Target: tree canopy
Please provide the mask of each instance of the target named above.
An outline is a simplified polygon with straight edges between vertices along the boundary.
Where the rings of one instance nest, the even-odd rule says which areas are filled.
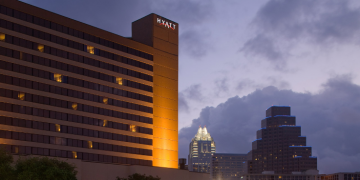
[[[12,155],[8,153],[4,150],[0,148],[0,179],[5,180],[66,180],[76,180],[77,171],[75,170],[75,166],[68,163],[55,158],[41,157],[26,157],[20,156],[18,160],[14,163]]]
[[[159,176],[154,177],[150,175],[148,176],[144,175],[146,174],[143,175],[136,173],[135,174],[129,175],[128,178],[121,178],[117,177],[117,180],[161,180],[161,178],[157,177]]]

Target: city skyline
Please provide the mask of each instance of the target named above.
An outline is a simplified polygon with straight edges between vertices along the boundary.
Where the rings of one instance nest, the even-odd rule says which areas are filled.
[[[186,157],[186,151],[191,132],[200,125],[205,125],[217,140],[217,152],[246,153],[255,137],[253,132],[258,129],[256,121],[262,117],[260,112],[272,105],[290,105],[297,116],[305,134],[313,148],[313,154],[318,157],[320,173],[332,173],[342,171],[354,171],[360,168],[360,145],[352,142],[360,140],[356,129],[360,128],[358,108],[360,104],[359,96],[360,88],[357,55],[359,28],[359,3],[355,1],[306,1],[231,1],[225,3],[212,1],[186,1],[182,4],[176,1],[160,2],[150,1],[146,3],[139,1],[97,4],[93,1],[82,2],[64,1],[60,3],[36,0],[25,0],[23,1],[109,31],[124,36],[130,36],[129,23],[152,12],[154,12],[177,22],[185,28],[180,30],[180,43],[179,120],[179,158]],[[202,67],[201,71],[196,71],[196,67]],[[229,143],[237,140],[238,144]]]

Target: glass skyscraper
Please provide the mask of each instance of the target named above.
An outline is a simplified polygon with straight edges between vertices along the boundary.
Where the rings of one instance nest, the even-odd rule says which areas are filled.
[[[189,171],[194,171],[199,172],[210,173],[211,158],[212,156],[215,152],[216,148],[215,143],[213,139],[207,131],[206,127],[203,128],[199,127],[198,131],[194,138],[192,140],[189,146],[189,154],[188,158],[189,162],[188,167]]]

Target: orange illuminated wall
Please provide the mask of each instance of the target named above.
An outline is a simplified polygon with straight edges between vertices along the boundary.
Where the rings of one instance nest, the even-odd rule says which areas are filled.
[[[178,168],[178,28],[178,24],[170,20],[168,20],[155,14],[151,14],[132,23],[132,30],[133,40],[140,42],[153,47],[154,49],[154,68],[153,107],[153,166],[173,168]],[[145,28],[147,32],[143,32]]]

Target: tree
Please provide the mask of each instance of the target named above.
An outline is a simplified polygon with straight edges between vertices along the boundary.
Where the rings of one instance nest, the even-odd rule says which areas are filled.
[[[15,173],[17,176],[17,180],[72,180],[76,180],[77,171],[75,171],[75,166],[63,161],[46,157],[34,157],[30,158],[20,158],[17,162],[15,166]]]
[[[159,176],[154,177],[150,175],[148,176],[144,175],[146,174],[143,175],[136,173],[135,174],[129,175],[128,178],[121,178],[117,177],[117,180],[161,180],[161,178],[157,177]]]
[[[0,179],[3,180],[64,180],[76,180],[77,171],[75,170],[75,166],[63,161],[57,159],[53,159],[46,157],[26,157],[20,156],[18,160],[14,163],[12,155],[7,152],[3,149],[0,149]]]
[[[12,155],[6,152],[4,148],[0,148],[0,179],[3,180],[11,180],[15,179],[14,168],[10,165],[13,163],[13,159]]]

